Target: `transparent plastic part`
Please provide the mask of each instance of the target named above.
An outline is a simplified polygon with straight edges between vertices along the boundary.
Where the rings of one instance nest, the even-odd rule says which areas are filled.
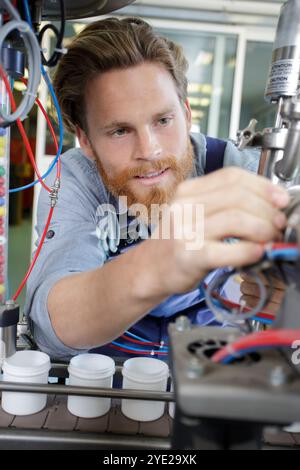
[[[0,127],[0,304],[4,304],[8,298],[8,232],[9,226],[8,227],[9,218],[8,220],[9,210],[9,185],[10,139],[10,127],[5,128]],[[0,79],[0,106],[6,113],[10,111],[9,99],[4,82]]]

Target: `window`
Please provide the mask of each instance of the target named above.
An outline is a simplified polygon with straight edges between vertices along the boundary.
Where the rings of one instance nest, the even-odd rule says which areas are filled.
[[[178,43],[182,46],[185,54],[189,62],[188,78],[189,82],[188,94],[192,110],[193,122],[193,129],[204,133],[214,137],[227,138],[229,133],[231,105],[233,89],[237,40],[236,38],[228,35],[204,33],[191,31],[177,31],[159,28],[158,30],[161,34]]]

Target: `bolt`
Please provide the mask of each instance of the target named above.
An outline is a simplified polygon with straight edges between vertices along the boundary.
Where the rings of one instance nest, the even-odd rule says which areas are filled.
[[[188,317],[184,316],[181,316],[177,318],[175,322],[175,326],[178,332],[179,331],[184,331],[190,329],[191,323]]]
[[[288,378],[285,369],[281,366],[277,366],[273,368],[270,375],[270,382],[272,386],[277,387],[284,385],[287,381]]]
[[[192,379],[198,378],[202,377],[205,373],[205,368],[203,364],[195,357],[192,357],[189,361],[187,367],[187,376]]]

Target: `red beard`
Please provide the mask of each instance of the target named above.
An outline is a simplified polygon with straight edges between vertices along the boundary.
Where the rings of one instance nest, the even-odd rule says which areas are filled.
[[[154,203],[156,205],[168,204],[174,196],[177,186],[191,174],[193,168],[194,156],[194,151],[190,140],[188,138],[186,155],[178,161],[175,156],[170,156],[164,159],[146,163],[138,168],[125,170],[114,178],[109,177],[102,165],[99,156],[96,159],[98,170],[107,189],[116,197],[123,196],[127,197],[127,208],[134,204],[143,204],[149,211]],[[151,172],[158,172],[162,171],[168,167],[172,172],[173,178],[173,182],[165,187],[154,186],[147,188],[144,195],[139,195],[131,188],[130,183],[135,176],[142,176]]]

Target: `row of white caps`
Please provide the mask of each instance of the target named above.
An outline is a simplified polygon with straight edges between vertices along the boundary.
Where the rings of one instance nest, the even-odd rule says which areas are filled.
[[[72,358],[68,367],[70,385],[105,388],[111,388],[115,371],[115,363],[112,358],[99,354],[81,354]],[[158,359],[138,357],[125,360],[122,370],[124,389],[166,391],[169,374],[169,369],[166,363]],[[35,383],[47,383],[51,365],[49,355],[39,351],[19,351],[3,361],[3,380],[10,382]],[[27,415],[39,412],[46,406],[47,396],[43,394],[21,392],[2,392],[2,407],[5,411],[14,415]],[[102,416],[108,412],[111,406],[111,398],[88,397],[69,395],[67,405],[70,412],[78,417],[91,418]],[[127,399],[123,399],[121,406],[123,414],[129,418],[140,421],[150,421],[155,420],[162,416],[164,412],[165,403],[161,402]],[[171,404],[170,413],[173,416],[173,408]]]

